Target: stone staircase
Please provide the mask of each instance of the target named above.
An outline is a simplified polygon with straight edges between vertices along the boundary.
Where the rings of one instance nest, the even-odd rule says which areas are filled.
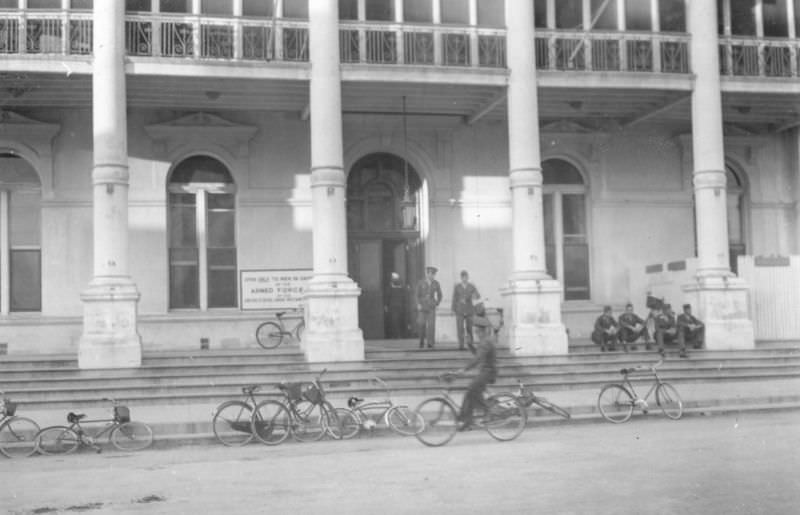
[[[247,384],[264,384],[259,398],[281,398],[274,384],[283,381],[308,381],[324,368],[328,369],[322,380],[334,405],[343,407],[350,395],[379,400],[387,394],[373,378],[377,375],[390,385],[393,400],[412,406],[442,390],[437,375],[463,366],[472,355],[446,344],[434,350],[418,350],[414,341],[368,342],[366,361],[308,364],[297,345],[266,351],[262,349],[147,353],[140,369],[79,370],[75,355],[3,356],[0,360],[0,390],[19,404],[18,411],[44,425],[62,424],[67,411],[80,411],[99,419],[110,411],[104,397],[117,398],[131,407],[133,418],[150,423],[161,440],[209,438],[211,413],[216,405],[226,400],[243,397],[240,389]],[[749,351],[691,351],[689,359],[680,359],[673,351],[659,370],[660,376],[677,387],[684,399],[687,413],[755,409],[800,409],[800,343],[766,342]],[[511,390],[518,380],[534,385],[535,390],[571,411],[575,420],[600,421],[595,404],[601,385],[618,380],[620,368],[657,361],[657,354],[640,349],[626,354],[620,351],[602,353],[586,339],[571,342],[569,356],[515,357],[503,349],[498,354],[499,377],[493,391]],[[547,422],[551,420],[534,411],[534,421]],[[466,380],[459,381],[455,388],[463,387]],[[640,393],[647,392],[648,382]]]

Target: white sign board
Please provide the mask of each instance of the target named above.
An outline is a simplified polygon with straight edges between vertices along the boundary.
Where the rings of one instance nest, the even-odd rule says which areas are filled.
[[[240,309],[245,310],[297,309],[302,306],[304,290],[307,282],[312,276],[312,270],[306,269],[287,269],[283,270],[241,270],[240,275],[240,288],[241,296]]]

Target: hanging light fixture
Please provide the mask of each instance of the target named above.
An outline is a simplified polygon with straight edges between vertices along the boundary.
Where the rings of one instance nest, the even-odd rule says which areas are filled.
[[[410,194],[409,176],[408,163],[407,159],[408,153],[407,121],[406,104],[406,97],[402,96],[402,103],[403,139],[404,154],[403,159],[403,174],[404,182],[403,197],[400,203],[401,222],[403,230],[415,230],[417,220],[415,203]]]

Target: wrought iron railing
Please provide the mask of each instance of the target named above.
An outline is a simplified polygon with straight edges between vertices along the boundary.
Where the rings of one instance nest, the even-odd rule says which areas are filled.
[[[505,67],[505,30],[440,25],[397,23],[354,22],[348,21],[340,23],[340,60],[345,63],[376,64],[417,65],[499,68]]]
[[[153,15],[126,15],[126,51],[130,56],[171,57],[216,60],[251,61],[308,61],[308,25],[305,21],[237,18],[220,18],[161,14]]]
[[[800,67],[800,41],[783,39],[760,39],[749,37],[720,37],[720,73],[729,76],[778,77],[798,77],[798,71]]]
[[[33,54],[86,55],[92,52],[92,22],[91,13],[83,13],[67,11],[10,11],[0,13],[0,54]]]
[[[597,32],[553,30],[536,30],[536,56],[537,68],[545,70],[576,71],[609,71],[632,72],[680,73],[689,73],[689,36],[684,34],[621,32]]]

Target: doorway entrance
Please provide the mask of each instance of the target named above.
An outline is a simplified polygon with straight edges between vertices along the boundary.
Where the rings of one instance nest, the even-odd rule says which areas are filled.
[[[349,274],[362,290],[359,300],[359,320],[365,339],[395,339],[413,337],[415,330],[416,305],[413,299],[413,287],[424,274],[424,254],[419,231],[419,196],[421,181],[415,170],[399,156],[386,153],[376,153],[360,158],[349,172],[347,187],[347,218]],[[392,273],[398,274],[396,280],[392,280]]]

